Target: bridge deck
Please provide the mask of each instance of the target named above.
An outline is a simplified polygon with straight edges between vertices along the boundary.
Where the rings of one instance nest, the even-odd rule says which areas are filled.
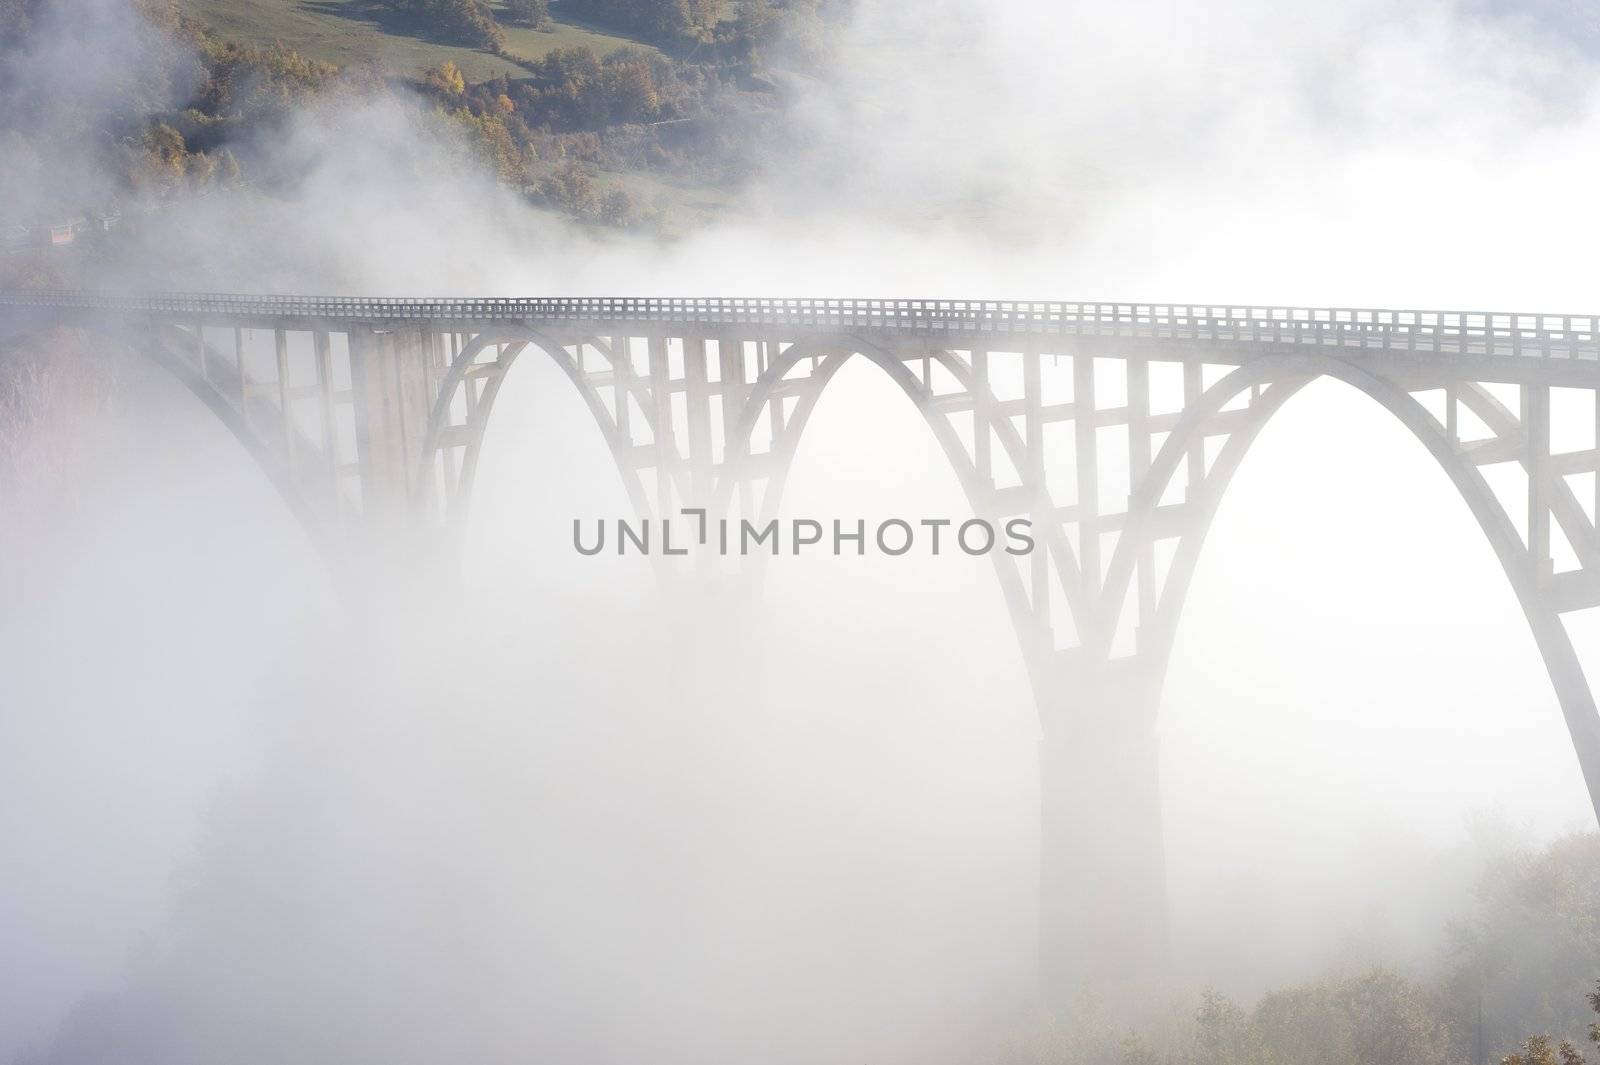
[[[701,326],[789,326],[819,329],[917,334],[962,333],[1092,337],[1290,347],[1352,348],[1366,351],[1527,357],[1600,362],[1600,315],[1148,303],[906,299],[663,298],[598,297],[552,298],[377,298],[178,293],[134,295],[75,292],[0,293],[0,309],[179,318],[372,323],[429,321],[458,324],[591,322],[660,323]]]

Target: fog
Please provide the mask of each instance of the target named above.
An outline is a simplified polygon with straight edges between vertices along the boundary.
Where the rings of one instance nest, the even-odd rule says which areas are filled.
[[[380,610],[342,602],[316,553],[241,448],[178,384],[125,358],[116,400],[49,425],[63,463],[0,506],[0,1059],[24,1062],[267,1060],[985,1061],[1035,1002],[1039,720],[989,561],[960,555],[778,558],[758,606],[663,601],[643,560],[577,556],[570,522],[628,513],[609,455],[565,377],[529,356],[508,380],[491,426],[456,581],[394,571]],[[727,218],[673,241],[592,233],[533,210],[491,184],[393,102],[361,96],[300,113],[258,151],[300,176],[292,196],[223,193],[137,220],[132,251],[86,284],[260,291],[515,294],[945,295],[1577,310],[1592,306],[1597,55],[1554,6],[1410,3],[899,4],[867,0],[827,77],[804,82]],[[1430,966],[1496,832],[1537,840],[1595,826],[1559,709],[1511,590],[1464,504],[1428,454],[1383,410],[1341,384],[1320,381],[1289,402],[1248,456],[1207,539],[1165,687],[1160,730],[1176,963],[1165,996],[1208,984],[1244,997],[1355,959]],[[886,377],[859,359],[832,385],[802,443],[783,510],[824,519],[966,515],[967,502],[921,418]],[[107,0],[104,93],[141,55]],[[1571,628],[1590,675],[1600,677],[1600,620],[1583,616]],[[48,48],[25,68],[48,80]]]

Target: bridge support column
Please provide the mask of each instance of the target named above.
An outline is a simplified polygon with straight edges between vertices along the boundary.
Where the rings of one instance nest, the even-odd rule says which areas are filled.
[[[1083,663],[1051,678],[1041,743],[1040,956],[1041,989],[1048,1001],[1060,1002],[1087,987],[1110,988],[1146,983],[1160,974],[1168,952],[1168,911],[1156,724],[1162,671],[1141,660]]]
[[[362,498],[362,511],[370,530],[382,534],[410,525],[416,508],[427,503],[416,490],[431,401],[428,373],[429,335],[419,327],[382,330],[363,328],[350,332],[350,353],[356,442]]]

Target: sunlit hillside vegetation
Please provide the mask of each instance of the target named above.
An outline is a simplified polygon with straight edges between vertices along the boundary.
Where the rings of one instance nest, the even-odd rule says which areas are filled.
[[[1416,971],[1368,965],[1336,969],[1317,979],[1273,990],[1250,1005],[1211,991],[1170,1003],[1148,1002],[1138,1023],[1113,1023],[1104,1003],[1088,997],[1067,1011],[1044,1016],[995,1055],[999,1065],[1488,1065],[1583,1065],[1600,1054],[1600,989],[1600,834],[1564,838],[1541,850],[1513,848],[1491,859],[1478,882],[1474,911],[1452,922],[1443,952]]]
[[[0,208],[12,276],[21,264],[56,275],[87,245],[114,244],[127,216],[180,207],[185,199],[224,189],[269,196],[292,195],[300,176],[291,157],[278,150],[298,119],[345,104],[385,101],[411,112],[419,146],[481,169],[529,202],[595,226],[675,233],[718,211],[731,189],[751,173],[784,106],[773,72],[817,69],[848,10],[845,0],[425,0],[103,0],[125,27],[88,20],[66,0],[0,0],[0,140],[7,153]],[[101,35],[127,49],[93,79],[65,79],[55,53],[107,47]]]

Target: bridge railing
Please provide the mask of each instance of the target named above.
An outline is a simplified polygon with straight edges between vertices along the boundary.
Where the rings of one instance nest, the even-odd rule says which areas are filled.
[[[907,299],[657,298],[605,297],[539,298],[433,298],[325,297],[191,293],[124,295],[77,292],[0,293],[0,308],[50,308],[108,313],[202,318],[215,316],[372,322],[425,320],[487,322],[547,321],[654,322],[699,325],[788,325],[845,330],[945,331],[1105,336],[1263,344],[1362,347],[1389,350],[1600,358],[1600,315],[1261,306],[1217,304]]]

